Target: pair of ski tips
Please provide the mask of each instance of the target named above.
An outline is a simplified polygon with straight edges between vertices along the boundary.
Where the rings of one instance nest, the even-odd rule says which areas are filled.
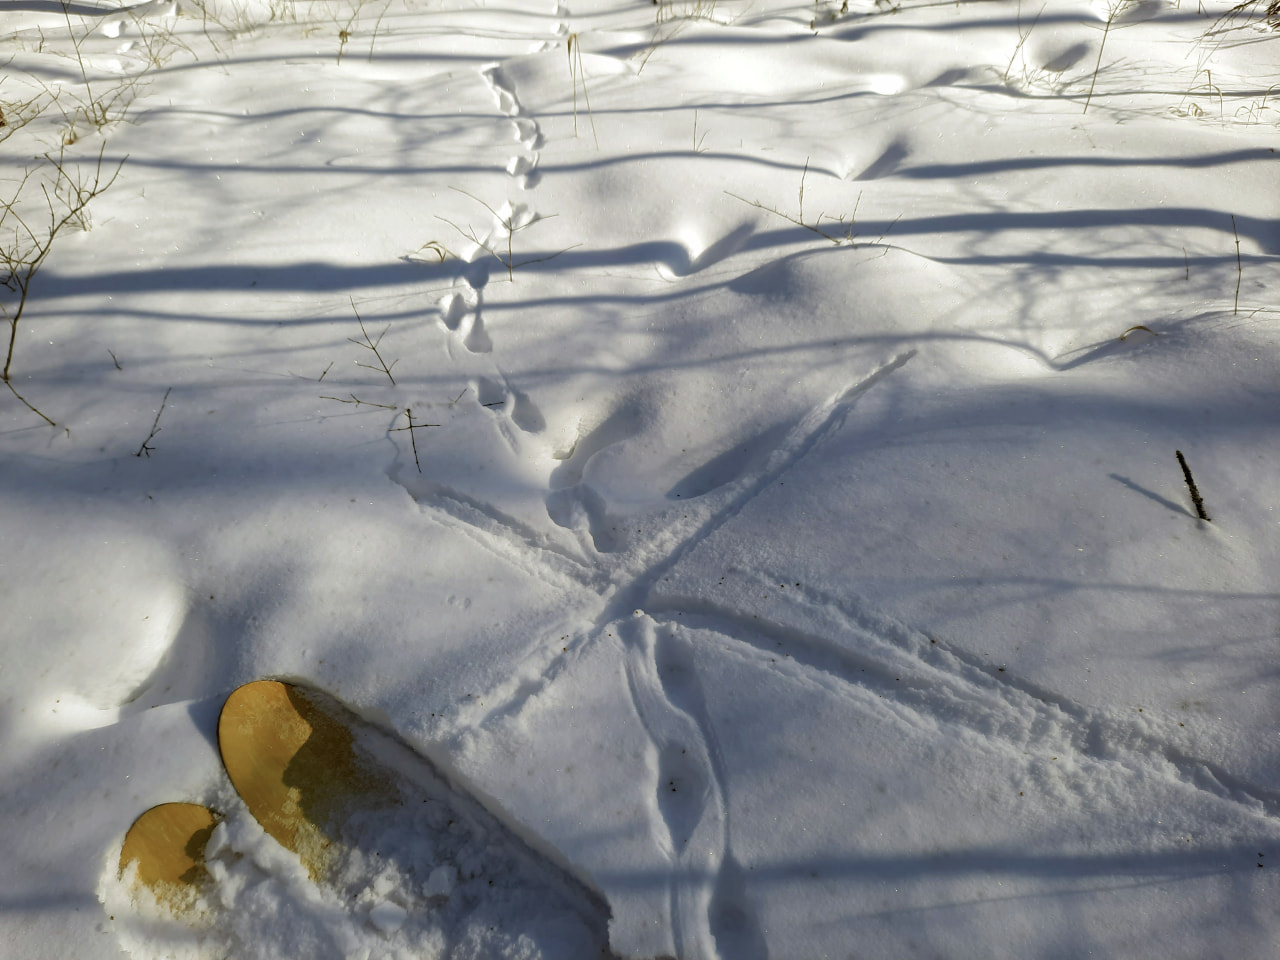
[[[355,802],[394,792],[387,773],[356,752],[352,730],[353,716],[324,694],[291,684],[264,679],[241,686],[230,695],[221,712],[218,728],[219,750],[229,778],[248,809],[269,835],[297,855],[314,879],[319,879],[326,871],[345,816]],[[204,848],[222,816],[201,804],[174,802],[151,807],[134,822],[125,836],[120,859],[120,875],[136,865],[135,884],[146,887],[158,902],[179,914],[196,899],[209,876],[204,861]]]

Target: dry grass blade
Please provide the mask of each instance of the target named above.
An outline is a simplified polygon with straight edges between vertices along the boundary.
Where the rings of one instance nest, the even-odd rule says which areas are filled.
[[[580,41],[577,33],[571,33],[567,39],[567,48],[573,93],[574,137],[578,137],[578,121],[577,90],[580,81],[596,148],[599,151],[599,144],[583,66]]]

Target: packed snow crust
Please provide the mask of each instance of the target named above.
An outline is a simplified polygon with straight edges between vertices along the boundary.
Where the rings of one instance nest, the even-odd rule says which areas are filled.
[[[103,0],[18,0],[1,10],[4,302],[12,338],[0,404],[0,955],[27,958],[630,958],[1270,957],[1280,941],[1280,378],[1280,33],[1263,5],[1123,0],[796,3],[779,0],[159,0],[125,8]],[[248,815],[221,771],[215,721],[228,692],[262,676],[305,682],[342,700],[431,804],[354,822],[341,882],[317,882]],[[225,816],[206,852],[214,885],[185,924],[138,895],[118,869],[123,832],[144,809],[174,799],[205,803]],[[1174,451],[1183,451],[1211,519],[1199,520]],[[51,225],[93,193],[29,271]]]

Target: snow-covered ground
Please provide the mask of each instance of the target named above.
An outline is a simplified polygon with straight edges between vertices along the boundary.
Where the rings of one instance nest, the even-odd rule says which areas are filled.
[[[122,8],[101,0],[16,0],[1,9],[5,273],[7,389],[0,396],[0,952],[14,958],[576,957],[652,958],[1272,957],[1280,941],[1280,157],[1280,39],[1260,2],[1232,19],[1220,0],[793,2],[779,0],[182,0]],[[396,741],[427,792],[458,813],[374,824],[400,861],[356,849],[342,885],[316,883],[245,814],[218,760],[215,718],[231,689],[266,676],[326,689]],[[132,902],[117,870],[123,833],[143,809],[171,799],[204,802],[227,816],[207,854],[217,883],[199,930]],[[1174,451],[1183,451],[1211,521],[1199,520]]]

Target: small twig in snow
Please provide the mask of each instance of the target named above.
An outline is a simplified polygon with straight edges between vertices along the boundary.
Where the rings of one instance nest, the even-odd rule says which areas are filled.
[[[345,399],[331,396],[321,396],[320,399],[332,400],[340,403],[356,405],[356,406],[365,405],[378,408],[394,410],[398,409],[398,406],[382,404],[362,400],[354,396],[354,394],[349,394],[349,399]]]
[[[3,381],[15,398],[19,400],[23,405],[46,421],[51,426],[58,425],[49,417],[37,408],[18,392],[10,379],[4,377]]]
[[[1238,304],[1242,273],[1242,269],[1240,249],[1240,243],[1234,215],[1231,215],[1236,250],[1237,266],[1237,283],[1235,291],[1234,310],[1234,314],[1238,316]]]
[[[136,452],[134,457],[141,457],[145,454],[149,458],[150,454],[154,448],[150,446],[150,441],[162,430],[159,426],[160,419],[166,406],[168,397],[171,393],[172,387],[168,387],[162,399],[162,402],[157,412],[150,431],[147,437],[142,443]]]
[[[415,423],[412,415],[411,408],[405,408],[405,414],[409,425],[405,427],[393,428],[391,432],[396,432],[407,431],[410,433],[411,445],[414,457],[415,464],[420,474],[422,471],[418,451],[416,445],[415,430],[423,428],[436,427],[441,426],[438,424],[426,423]]]
[[[374,370],[380,370],[387,375],[390,382],[394,387],[395,381],[390,369],[399,361],[393,361],[389,366],[381,355],[378,348],[390,325],[385,328],[376,340],[371,339],[355,306],[353,298],[349,298],[351,305],[361,329],[363,340],[357,340],[353,338],[346,338],[351,342],[371,351],[378,361],[378,366],[369,365],[357,362],[357,366],[363,367]]]
[[[1193,479],[1191,472],[1184,456],[1181,451],[1177,449],[1176,456],[1180,464],[1194,504],[1196,508],[1199,519],[1211,521],[1205,510],[1203,500]]]

